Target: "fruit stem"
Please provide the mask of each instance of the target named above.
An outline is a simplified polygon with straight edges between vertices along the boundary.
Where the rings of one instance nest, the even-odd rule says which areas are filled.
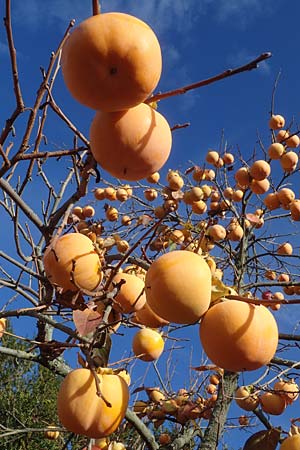
[[[101,13],[101,6],[99,0],[92,0],[92,5],[93,15],[97,15]]]

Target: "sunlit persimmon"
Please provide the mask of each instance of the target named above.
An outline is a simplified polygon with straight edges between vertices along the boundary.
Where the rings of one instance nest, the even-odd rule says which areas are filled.
[[[198,187],[196,186],[184,192],[183,201],[187,204],[191,204],[194,202],[196,202],[202,200],[204,197],[204,193],[201,187]]]
[[[106,219],[112,222],[117,221],[119,216],[119,213],[117,208],[110,206],[108,206],[105,211]]]
[[[85,289],[91,291],[95,290],[101,281],[103,275],[101,269],[101,265],[99,257],[95,250],[92,242],[88,237],[80,233],[69,233],[54,239],[46,249],[43,259],[46,275],[51,283],[60,287],[64,290],[76,291],[80,289]]]
[[[196,214],[203,214],[205,213],[207,209],[207,205],[205,201],[201,200],[194,202],[192,202],[191,207],[192,207],[192,211]]]
[[[114,299],[113,308],[120,312],[128,313],[142,309],[145,303],[146,299],[144,292],[144,283],[142,279],[133,274],[125,273],[120,272],[116,274],[113,278],[110,286],[110,290],[119,285],[118,292]]]
[[[95,210],[92,205],[87,205],[82,208],[82,215],[86,218],[90,218],[94,216],[95,214]]]
[[[284,127],[285,125],[285,118],[281,115],[277,114],[275,115],[273,114],[270,119],[269,122],[269,128],[273,130],[277,130]]]
[[[214,241],[220,241],[226,238],[226,230],[223,226],[219,224],[214,224],[216,225],[212,225],[207,228],[207,235]]]
[[[266,178],[262,180],[251,179],[250,188],[253,193],[260,195],[265,193],[269,190],[270,186],[270,183],[268,179]]]
[[[277,160],[281,158],[285,151],[285,147],[281,143],[275,142],[270,145],[268,149],[268,156],[273,160]]]
[[[234,397],[236,402],[241,409],[248,411],[254,411],[257,407],[259,404],[259,400],[258,395],[252,392],[252,388],[248,386],[240,386],[240,387],[236,389]]]
[[[278,142],[282,142],[286,141],[286,140],[289,136],[290,134],[288,130],[285,130],[283,129],[279,131],[278,132],[276,136],[276,141]]]
[[[205,158],[206,162],[213,165],[216,165],[220,157],[219,153],[217,151],[211,150],[212,151],[208,151]]]
[[[132,343],[132,348],[133,352],[137,357],[143,361],[147,362],[155,360],[159,358],[162,353],[164,349],[164,341],[160,333],[153,329],[149,328],[142,328],[134,335]]]
[[[269,176],[271,171],[271,167],[270,167],[269,163],[264,160],[258,160],[254,162],[250,168],[250,174],[255,180],[259,181],[263,180]]]
[[[107,113],[99,110],[95,115],[90,128],[90,142],[92,154],[99,165],[114,177],[125,180],[140,180],[152,174],[163,166],[169,157],[172,143],[172,137],[170,127],[167,121],[162,114],[154,110],[148,105],[142,103],[135,107],[123,112]]]
[[[265,205],[270,211],[273,210],[274,210],[280,207],[280,202],[277,192],[272,192],[267,194],[263,201]]]
[[[144,196],[146,200],[150,201],[154,201],[158,196],[158,192],[154,189],[148,188],[149,189],[144,190]]]
[[[292,255],[293,251],[293,247],[292,246],[289,242],[285,242],[285,243],[279,245],[276,250],[277,254],[282,255]]]
[[[295,134],[291,136],[286,140],[286,143],[287,147],[293,148],[297,148],[298,147],[300,143],[300,139],[298,135],[296,134]]]
[[[278,342],[278,330],[276,322],[270,311],[265,307],[261,305],[255,305],[236,300],[228,300],[216,304],[210,308],[202,318],[200,326],[200,338],[204,350],[213,363],[225,369],[233,372],[238,371],[255,370],[269,362],[275,354]]]
[[[95,196],[96,200],[99,200],[100,201],[105,199],[105,189],[103,188],[98,188],[94,190],[94,198]]]
[[[152,310],[146,302],[143,307],[143,308],[136,312],[132,320],[137,323],[145,326],[151,328],[159,328],[161,327],[169,324],[169,322],[162,318],[152,311]]]
[[[286,402],[285,398],[276,393],[270,392],[265,392],[259,396],[259,398],[262,410],[267,413],[273,415],[279,415],[283,413],[286,407]]]
[[[6,330],[7,322],[6,318],[1,318],[0,321],[0,339],[3,335],[5,330]]]
[[[66,376],[61,385],[58,393],[57,406],[59,419],[62,424],[68,431],[93,438],[99,438],[108,436],[116,430],[124,418],[128,403],[129,397],[128,386],[123,378],[115,374],[107,373],[103,370],[97,374],[102,396],[97,395],[96,382],[93,374],[89,369],[81,368],[72,371]]]
[[[129,197],[127,189],[123,188],[118,188],[116,191],[116,196],[117,200],[121,201],[122,202],[126,201]]]
[[[167,181],[169,186],[171,190],[178,190],[182,188],[184,184],[184,180],[183,179],[178,172],[170,169],[167,175]]]
[[[246,188],[249,186],[251,178],[248,170],[246,167],[241,167],[235,172],[234,177],[239,187]]]
[[[223,154],[222,158],[224,162],[224,164],[229,165],[233,164],[234,162],[234,155],[231,153],[227,152]]]
[[[232,201],[236,202],[240,202],[243,198],[244,194],[244,191],[239,189],[235,190],[234,190],[232,194]]]
[[[155,172],[151,174],[145,179],[150,183],[154,183],[152,184],[158,183],[159,179],[160,179],[160,175],[159,172]]]
[[[289,188],[283,188],[279,190],[278,190],[277,194],[279,200],[282,205],[289,205],[295,198],[295,194],[293,190]]]
[[[299,450],[300,446],[300,434],[295,434],[290,436],[289,436],[285,439],[283,441],[280,446],[279,450]]]
[[[300,199],[295,199],[290,202],[289,207],[291,214],[292,219],[296,221],[300,221]]]
[[[83,21],[76,27],[67,40],[63,48],[62,57],[62,71],[65,83],[70,92],[77,101],[95,110],[116,111],[124,110],[143,102],[154,90],[160,78],[162,65],[160,45],[152,29],[144,22],[133,16],[116,12],[95,15]]]
[[[117,199],[116,194],[116,189],[112,187],[106,187],[104,190],[104,192],[105,198],[111,201],[113,201]]]
[[[275,383],[273,387],[274,391],[283,397],[288,404],[290,404],[294,402],[299,396],[299,387],[297,383],[293,380],[280,380]]]
[[[231,200],[233,195],[233,191],[234,192],[232,187],[228,187],[224,189],[223,194],[226,199],[230,199]]]
[[[289,151],[289,152],[284,153],[280,159],[280,164],[284,171],[287,172],[291,172],[295,170],[297,166],[298,162],[298,157],[297,153],[293,151]]]
[[[210,303],[211,291],[211,272],[204,258],[191,252],[184,250],[177,250],[165,254],[156,259],[151,265],[146,274],[145,285],[147,301],[150,307],[156,314],[168,321],[185,324],[197,322],[207,309]]]

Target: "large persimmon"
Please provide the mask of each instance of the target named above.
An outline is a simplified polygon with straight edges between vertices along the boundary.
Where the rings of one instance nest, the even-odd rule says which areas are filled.
[[[172,138],[170,127],[164,116],[146,104],[142,103],[137,106],[126,111],[110,113],[98,111],[93,119],[90,130],[90,142],[92,154],[99,165],[113,176],[124,180],[133,181],[148,177],[154,172],[158,171],[164,165],[168,158],[171,150]]]
[[[46,275],[51,283],[60,287],[64,290],[76,291],[82,289],[91,291],[97,288],[102,279],[103,274],[101,270],[101,265],[100,260],[91,240],[86,236],[80,233],[69,233],[53,240],[46,249],[44,255],[43,259]]]
[[[154,312],[167,321],[182,324],[190,324],[199,320],[209,307],[211,295],[211,273],[208,265],[203,257],[186,250],[177,250],[165,254],[161,256],[152,263],[146,274],[145,285],[147,303]]]
[[[275,354],[278,342],[278,329],[277,324],[271,312],[265,307],[261,305],[255,305],[236,300],[227,300],[214,305],[207,312],[202,319],[200,326],[200,338],[204,350],[213,363],[225,369],[233,372],[258,369],[269,362]]]
[[[128,386],[125,380],[120,376],[116,374],[102,373],[97,374],[101,391],[101,396],[97,395],[96,384],[93,374],[89,369],[81,368],[72,371],[66,376],[61,385],[58,393],[57,406],[59,420],[66,429],[74,433],[87,436],[91,438],[99,438],[108,436],[116,430],[124,418],[128,403],[129,397]]]
[[[131,15],[116,12],[97,14],[85,20],[78,25],[67,39],[62,52],[62,71],[65,83],[72,96],[79,102],[95,110],[116,111],[125,110],[142,102],[150,95],[157,85],[161,74],[162,66],[162,61],[160,45],[154,32],[146,23]]]
[[[300,447],[300,434],[295,434],[290,436],[289,436],[285,439],[283,441],[281,445],[279,450],[298,450]]]
[[[134,354],[141,360],[146,362],[153,361],[159,358],[162,353],[164,349],[164,342],[162,337],[160,333],[154,329],[148,328],[142,328],[134,335],[132,343],[132,349]]]

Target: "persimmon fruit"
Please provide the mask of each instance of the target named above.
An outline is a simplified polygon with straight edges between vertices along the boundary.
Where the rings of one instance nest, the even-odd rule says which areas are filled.
[[[199,320],[209,307],[211,294],[211,273],[208,265],[203,257],[187,250],[176,250],[165,254],[156,259],[151,265],[147,272],[145,282],[145,287],[147,303],[154,312],[167,321],[182,324],[186,324],[193,323]]]
[[[209,309],[204,315],[201,321],[200,328],[200,339],[204,350],[213,363],[225,369],[233,372],[238,371],[245,371],[256,370],[269,362],[275,354],[278,342],[278,328],[275,320],[271,312],[265,307],[261,305],[255,305],[236,300],[227,300],[216,304]]]
[[[160,333],[154,329],[146,328],[142,328],[134,335],[132,343],[132,348],[133,352],[137,357],[143,361],[148,362],[153,361],[159,358],[162,353],[164,349],[164,341]]]
[[[88,237],[80,233],[68,233],[53,240],[46,249],[44,255],[43,259],[46,276],[52,284],[61,287],[65,291],[76,291],[80,289],[85,289],[91,291],[95,290],[101,281],[103,274],[101,270],[101,265],[99,257],[95,250],[92,242]]]
[[[133,107],[142,102],[150,95],[155,88],[161,75],[162,61],[160,45],[154,32],[147,24],[136,17],[118,12],[110,12],[92,16],[82,22],[76,27],[68,38],[63,48],[62,55],[62,72],[65,83],[72,96],[80,103],[96,110],[113,111],[119,111]]]
[[[96,385],[93,373],[88,369],[84,368],[80,368],[72,371],[66,376],[61,385],[58,394],[57,403],[57,407],[59,419],[63,426],[69,431],[92,438],[100,438],[108,436],[114,432],[118,427],[123,419],[127,408],[129,397],[128,385],[123,378],[115,374],[105,373],[97,373],[102,396],[97,395],[96,389]]]
[[[128,313],[142,309],[144,307],[146,299],[144,292],[145,285],[142,279],[133,274],[120,272],[116,274],[113,278],[109,289],[112,290],[117,283],[123,282],[120,287],[118,292],[114,299],[113,308],[120,312],[124,313]]]
[[[90,139],[91,151],[97,163],[111,175],[122,180],[135,181],[145,178],[157,171],[164,165],[168,158],[171,150],[172,138],[170,127],[164,116],[146,104],[142,103],[126,111],[110,113],[99,111],[95,115],[90,128]]]

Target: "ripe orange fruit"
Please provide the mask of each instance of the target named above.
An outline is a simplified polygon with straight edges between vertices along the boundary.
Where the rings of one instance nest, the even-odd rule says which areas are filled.
[[[200,338],[204,350],[213,363],[225,369],[233,372],[238,371],[255,370],[269,362],[274,355],[278,344],[278,330],[276,322],[270,311],[262,305],[257,306],[236,300],[228,300],[216,304],[210,308],[202,318],[200,326]]]
[[[250,175],[248,169],[245,167],[241,167],[235,172],[234,177],[239,187],[243,188],[247,188],[249,186],[250,182]]]
[[[175,191],[180,189],[182,188],[184,184],[184,180],[183,179],[177,171],[169,170],[168,174],[167,175],[167,181],[169,185],[170,189]]]
[[[268,179],[266,178],[262,180],[251,179],[250,188],[253,193],[260,195],[265,193],[269,190],[270,186],[270,183]]]
[[[150,328],[159,328],[161,327],[169,324],[169,322],[163,319],[156,314],[154,313],[146,302],[143,307],[143,308],[138,311],[137,310],[133,319],[134,322],[138,323]]]
[[[152,29],[144,22],[133,16],[126,14],[113,12],[99,14],[86,19],[76,27],[67,40],[62,50],[62,71],[65,83],[72,96],[79,102],[95,110],[114,111],[124,110],[143,102],[154,90],[160,78],[162,65],[160,45]]]
[[[43,259],[46,275],[51,283],[60,287],[64,290],[76,291],[80,289],[85,289],[91,291],[95,290],[101,281],[103,275],[101,269],[101,265],[99,257],[95,250],[91,240],[86,236],[80,233],[69,233],[54,240],[46,249]]]
[[[289,207],[291,214],[292,219],[296,221],[300,221],[300,199],[296,199],[290,202]]]
[[[154,172],[154,173],[150,175],[145,179],[150,183],[154,184],[158,183],[159,179],[160,179],[160,175],[159,172]]]
[[[274,390],[285,399],[285,401],[289,404],[293,403],[299,396],[299,387],[297,383],[293,380],[278,380],[274,385]]]
[[[283,169],[287,172],[291,172],[295,170],[297,166],[298,162],[298,157],[297,153],[293,151],[290,151],[283,154],[280,159],[280,164]]]
[[[103,398],[98,396],[96,392],[96,385],[94,377],[91,371],[85,368],[80,368],[72,371],[66,376],[61,385],[58,393],[57,406],[59,419],[62,424],[68,431],[93,438],[99,438],[108,436],[116,430],[124,418],[128,403],[129,397],[128,385],[122,377],[115,374],[105,373],[98,373],[100,387]],[[104,399],[110,403],[110,407],[104,400]]]
[[[204,258],[196,254],[186,250],[177,250],[165,254],[156,259],[151,265],[146,274],[145,285],[147,302],[152,310],[161,317],[170,322],[185,324],[197,322],[207,309],[210,303],[211,291],[211,272]]]
[[[300,447],[300,434],[296,434],[291,436],[290,436],[285,439],[284,440],[281,445],[279,450],[298,450]]]
[[[251,392],[251,388],[247,386],[241,386],[236,389],[235,394],[235,400],[239,407],[247,411],[252,411],[256,409],[259,404],[259,399],[257,395],[252,393]]]
[[[264,160],[258,160],[254,162],[250,168],[250,174],[255,180],[259,181],[263,180],[269,176],[271,172],[271,168],[269,164]]]
[[[216,165],[220,157],[219,153],[216,151],[210,150],[212,151],[207,152],[206,157],[206,162],[213,165]]]
[[[121,286],[114,300],[113,307],[117,311],[125,313],[128,313],[142,309],[144,307],[146,299],[144,292],[145,285],[142,279],[133,274],[121,272],[116,274],[113,278],[109,289],[112,290],[116,284],[121,282],[122,280],[126,282],[121,285]]]
[[[300,139],[298,135],[295,134],[295,135],[290,136],[286,141],[287,148],[288,147],[292,148],[296,148],[298,147],[300,143]]]
[[[220,241],[226,238],[226,230],[222,225],[216,224],[214,225],[212,225],[207,228],[207,235],[214,241]]]
[[[291,244],[287,242],[285,242],[277,247],[277,254],[282,255],[292,255],[293,251],[293,248]]]
[[[285,146],[280,143],[277,142],[270,145],[268,149],[268,153],[269,157],[273,160],[277,160],[281,158],[285,151]]]
[[[143,361],[147,362],[155,360],[159,358],[164,349],[164,342],[162,337],[160,333],[152,329],[148,328],[142,328],[135,334],[133,340],[132,345],[132,349],[134,353],[137,357]]]
[[[90,205],[86,205],[86,206],[82,208],[82,214],[84,217],[85,218],[90,218],[94,216],[95,214],[95,209]]]
[[[273,210],[279,208],[280,206],[280,201],[278,196],[276,192],[272,193],[272,192],[268,194],[267,195],[263,200],[265,205],[269,210]]]
[[[269,125],[270,129],[275,130],[279,129],[284,127],[285,123],[285,120],[283,116],[278,114],[276,115],[272,115],[270,121],[269,120]]]
[[[7,322],[6,318],[1,318],[0,321],[0,338],[2,337],[6,328]]]
[[[154,110],[148,105],[142,103],[137,106],[122,112],[109,113],[98,111],[93,119],[90,130],[90,142],[92,154],[99,165],[113,176],[120,179],[135,181],[146,177],[157,171],[164,165],[168,158],[171,150],[172,140],[171,130],[167,121],[162,114]]]
[[[281,188],[277,193],[279,200],[282,205],[289,205],[295,198],[295,194],[293,190],[288,188]]]
[[[276,136],[276,140],[277,142],[281,142],[286,141],[286,140],[289,136],[290,135],[289,131],[283,129],[279,131]]]
[[[229,165],[233,164],[234,162],[234,155],[228,152],[226,153],[224,153],[224,155],[222,157],[224,164]]]
[[[282,414],[286,407],[286,401],[283,397],[278,394],[270,392],[266,392],[259,396],[260,403],[263,411],[269,414],[274,415],[278,415]]]

